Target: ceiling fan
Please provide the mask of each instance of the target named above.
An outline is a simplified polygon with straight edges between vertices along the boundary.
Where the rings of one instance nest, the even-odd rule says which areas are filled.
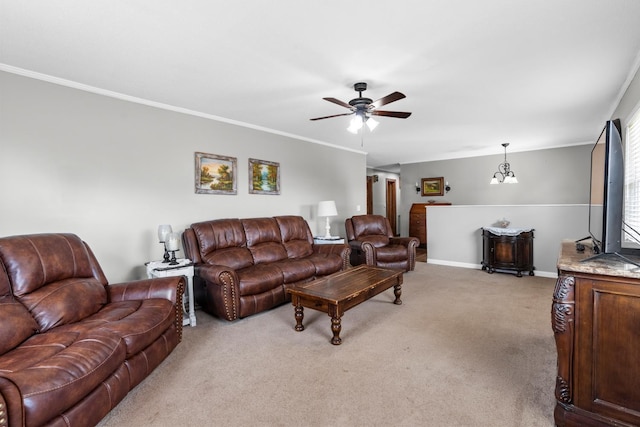
[[[371,131],[376,127],[378,123],[370,118],[373,116],[382,116],[400,118],[404,119],[410,116],[411,112],[386,111],[377,109],[380,107],[395,101],[405,98],[405,95],[397,91],[375,101],[371,99],[362,96],[362,92],[367,89],[367,83],[362,82],[354,83],[354,90],[359,93],[358,97],[351,100],[347,103],[332,97],[327,97],[323,99],[349,109],[350,112],[309,119],[313,121],[342,116],[355,115],[348,130],[356,134],[365,122]]]

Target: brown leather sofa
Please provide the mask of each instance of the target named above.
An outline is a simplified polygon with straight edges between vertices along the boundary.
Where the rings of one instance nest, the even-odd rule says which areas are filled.
[[[38,234],[0,238],[0,426],[94,426],[166,358],[182,339],[182,297],[186,280],[182,277],[162,278],[115,284],[109,284],[91,249],[78,236],[71,234]]]
[[[195,263],[194,294],[197,302],[206,312],[230,321],[249,316],[267,310],[290,300],[285,288],[294,284],[307,282],[348,268],[350,250],[346,244],[314,244],[312,233],[306,221],[301,216],[278,216],[269,218],[223,219],[194,223],[183,232],[183,245],[186,256]]]
[[[414,237],[395,237],[388,219],[380,215],[359,215],[345,219],[345,225],[347,240],[351,250],[351,265],[357,265],[364,264],[386,268],[399,269],[412,272],[415,268],[416,248],[419,244],[419,240]]]

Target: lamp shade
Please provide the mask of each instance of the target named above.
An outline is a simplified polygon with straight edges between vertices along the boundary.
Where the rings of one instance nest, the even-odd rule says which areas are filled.
[[[335,203],[335,201],[321,201],[318,205],[318,211],[317,216],[322,217],[337,216],[338,215]]]
[[[158,226],[158,238],[160,243],[162,243],[166,242],[168,235],[168,234],[172,232],[172,226],[167,224],[163,224]]]

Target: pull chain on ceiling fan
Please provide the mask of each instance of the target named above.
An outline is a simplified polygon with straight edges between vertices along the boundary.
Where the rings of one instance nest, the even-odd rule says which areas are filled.
[[[367,88],[367,84],[363,82],[354,84],[354,90],[359,93],[358,97],[351,100],[347,103],[331,97],[322,98],[325,100],[349,109],[351,112],[309,119],[313,121],[336,117],[354,115],[348,130],[355,134],[366,123],[371,131],[378,125],[377,121],[373,120],[371,116],[382,116],[400,118],[405,119],[412,114],[408,112],[388,111],[378,110],[378,108],[395,101],[405,98],[405,95],[397,91],[375,101],[369,98],[363,97],[362,94]]]

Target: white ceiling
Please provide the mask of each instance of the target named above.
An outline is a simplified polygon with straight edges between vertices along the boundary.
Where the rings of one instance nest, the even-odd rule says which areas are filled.
[[[0,0],[0,69],[124,95],[305,139],[367,152],[367,165],[387,169],[399,164],[460,157],[504,153],[500,143],[510,142],[509,152],[591,143],[611,115],[640,63],[640,0],[401,0],[392,1],[337,0],[279,0],[273,3],[262,0],[131,0],[127,1],[45,0]],[[346,102],[357,96],[352,85],[359,80],[370,84],[364,95],[375,100],[397,90],[408,96],[381,109],[413,112],[408,119],[380,117],[377,130],[352,136],[346,129],[350,116],[310,122],[310,118],[348,111],[321,98],[330,96]]]

